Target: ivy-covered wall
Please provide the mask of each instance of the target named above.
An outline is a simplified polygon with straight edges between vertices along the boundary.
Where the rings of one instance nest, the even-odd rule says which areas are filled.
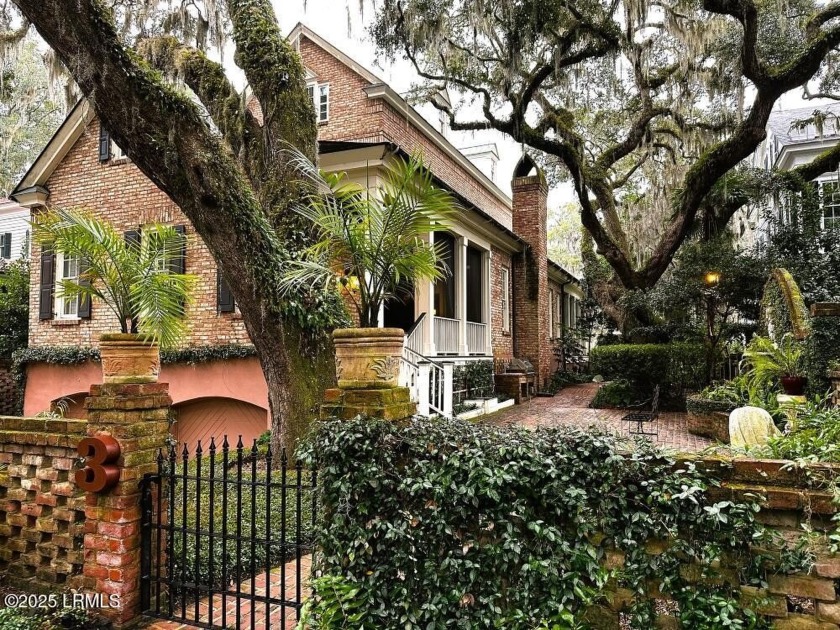
[[[840,476],[840,466],[784,467],[783,463],[744,459],[676,461],[650,447],[638,445],[629,453],[615,437],[582,430],[506,431],[445,420],[413,421],[406,425],[359,419],[324,424],[301,455],[318,468],[323,518],[318,531],[315,590],[306,613],[316,627],[393,628],[591,628],[601,630],[668,628],[715,630],[722,628],[836,628],[840,615],[835,579],[840,578],[840,560],[816,539],[837,526],[830,519],[837,510],[830,488]],[[808,547],[799,547],[804,525],[815,530]]]
[[[824,396],[830,387],[828,376],[829,365],[836,360],[840,360],[840,303],[822,303],[812,305],[811,312],[811,331],[806,343],[806,373],[809,380],[808,393],[813,396]]]

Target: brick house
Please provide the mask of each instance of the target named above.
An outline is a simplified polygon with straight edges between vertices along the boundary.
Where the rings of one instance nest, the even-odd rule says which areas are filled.
[[[307,68],[307,81],[318,119],[320,168],[347,173],[350,179],[374,188],[382,166],[395,155],[407,155],[419,149],[438,183],[453,192],[463,208],[448,231],[429,234],[430,241],[443,242],[453,274],[445,280],[414,287],[414,299],[384,307],[379,323],[406,329],[406,356],[425,366],[421,376],[444,365],[493,360],[497,372],[513,357],[531,360],[539,383],[547,381],[554,369],[553,339],[576,325],[582,293],[577,278],[546,258],[547,183],[527,155],[513,173],[511,200],[491,179],[495,148],[471,151],[475,163],[453,146],[446,137],[386,84],[309,29],[299,24],[290,35]],[[79,102],[13,193],[14,200],[35,212],[44,207],[83,207],[101,214],[125,232],[142,230],[143,225],[157,220],[183,227],[187,237],[184,268],[199,277],[195,302],[186,311],[192,327],[185,347],[248,346],[248,335],[208,251],[178,207],[122,154],[100,125],[87,101]],[[161,380],[168,382],[178,419],[174,429],[179,440],[188,442],[225,431],[251,438],[267,429],[267,390],[256,356],[163,365]],[[95,347],[100,333],[116,329],[111,314],[95,301],[89,309],[62,302],[54,290],[55,282],[75,269],[73,262],[32,245],[30,347],[70,346]],[[84,393],[100,378],[99,365],[91,362],[70,365],[40,362],[28,364],[24,414],[36,414],[62,398],[73,399],[68,414],[79,417]],[[422,400],[421,409],[451,411],[452,399],[430,406]],[[414,396],[429,390],[412,376]]]

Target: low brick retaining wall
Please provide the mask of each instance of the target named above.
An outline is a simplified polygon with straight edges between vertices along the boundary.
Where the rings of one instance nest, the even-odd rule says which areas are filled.
[[[815,464],[803,469],[786,469],[790,462],[770,460],[698,458],[680,460],[681,464],[691,462],[708,471],[721,481],[721,486],[709,492],[714,501],[738,500],[749,494],[761,496],[765,504],[757,517],[759,521],[779,532],[793,545],[804,534],[803,525],[823,535],[837,526],[831,519],[838,509],[827,486],[834,480],[840,480],[840,465]],[[770,575],[766,589],[741,584],[742,601],[773,620],[773,628],[780,630],[840,630],[840,556],[829,554],[824,538],[815,549],[816,561],[811,574]],[[625,610],[633,596],[629,591],[618,589],[609,592],[606,603],[593,608],[591,616],[594,627],[619,630],[620,611]],[[727,580],[734,586],[738,585],[738,567],[720,566],[716,579]],[[677,619],[664,613],[658,618],[657,628],[678,628]],[[607,559],[608,567],[617,568],[623,564],[623,554],[611,553]],[[692,566],[687,564],[683,569],[685,578],[691,580]]]
[[[0,417],[0,575],[5,576],[4,583],[27,592],[49,592],[72,586],[75,578],[81,577],[84,558],[85,495],[75,484],[74,475],[78,462],[76,446],[87,431],[87,421],[43,418]]]

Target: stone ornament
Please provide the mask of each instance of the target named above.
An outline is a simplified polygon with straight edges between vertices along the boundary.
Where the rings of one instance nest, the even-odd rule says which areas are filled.
[[[765,445],[769,438],[782,435],[768,412],[762,408],[747,406],[733,410],[729,417],[729,425],[730,443],[733,448],[746,448]]]

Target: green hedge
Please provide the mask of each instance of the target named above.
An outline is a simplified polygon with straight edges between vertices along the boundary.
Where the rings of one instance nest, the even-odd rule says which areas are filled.
[[[361,418],[321,424],[300,454],[307,464],[318,468],[322,520],[316,530],[317,548],[313,597],[308,603],[304,618],[316,628],[556,628],[603,627],[584,622],[607,588],[624,587],[635,593],[628,617],[632,628],[654,628],[655,609],[645,588],[653,583],[673,598],[684,627],[695,629],[765,627],[755,612],[735,601],[740,591],[724,580],[701,585],[688,582],[679,569],[684,561],[696,561],[700,570],[718,574],[721,557],[738,564],[745,583],[760,584],[770,565],[750,561],[749,548],[759,539],[763,548],[774,549],[774,543],[755,519],[757,504],[712,503],[705,492],[710,481],[691,465],[680,468],[654,447],[641,443],[625,451],[629,445],[616,436],[576,429],[531,431],[478,426],[453,419],[410,421],[403,425]],[[619,549],[627,556],[622,572],[610,572],[603,564],[608,549]],[[653,547],[646,543],[670,539],[670,544]]]
[[[674,406],[680,406],[684,403],[686,392],[700,389],[705,385],[706,375],[706,353],[702,344],[673,343],[669,344],[622,344],[595,347],[590,354],[591,370],[594,374],[600,374],[606,380],[625,379],[630,383],[638,400],[650,399],[656,384],[660,385],[663,401]]]
[[[828,390],[830,385],[827,376],[829,365],[835,360],[840,359],[840,317],[814,317],[811,321],[811,333],[807,339],[805,352],[806,372],[808,379],[808,393],[812,396],[824,396]]]

